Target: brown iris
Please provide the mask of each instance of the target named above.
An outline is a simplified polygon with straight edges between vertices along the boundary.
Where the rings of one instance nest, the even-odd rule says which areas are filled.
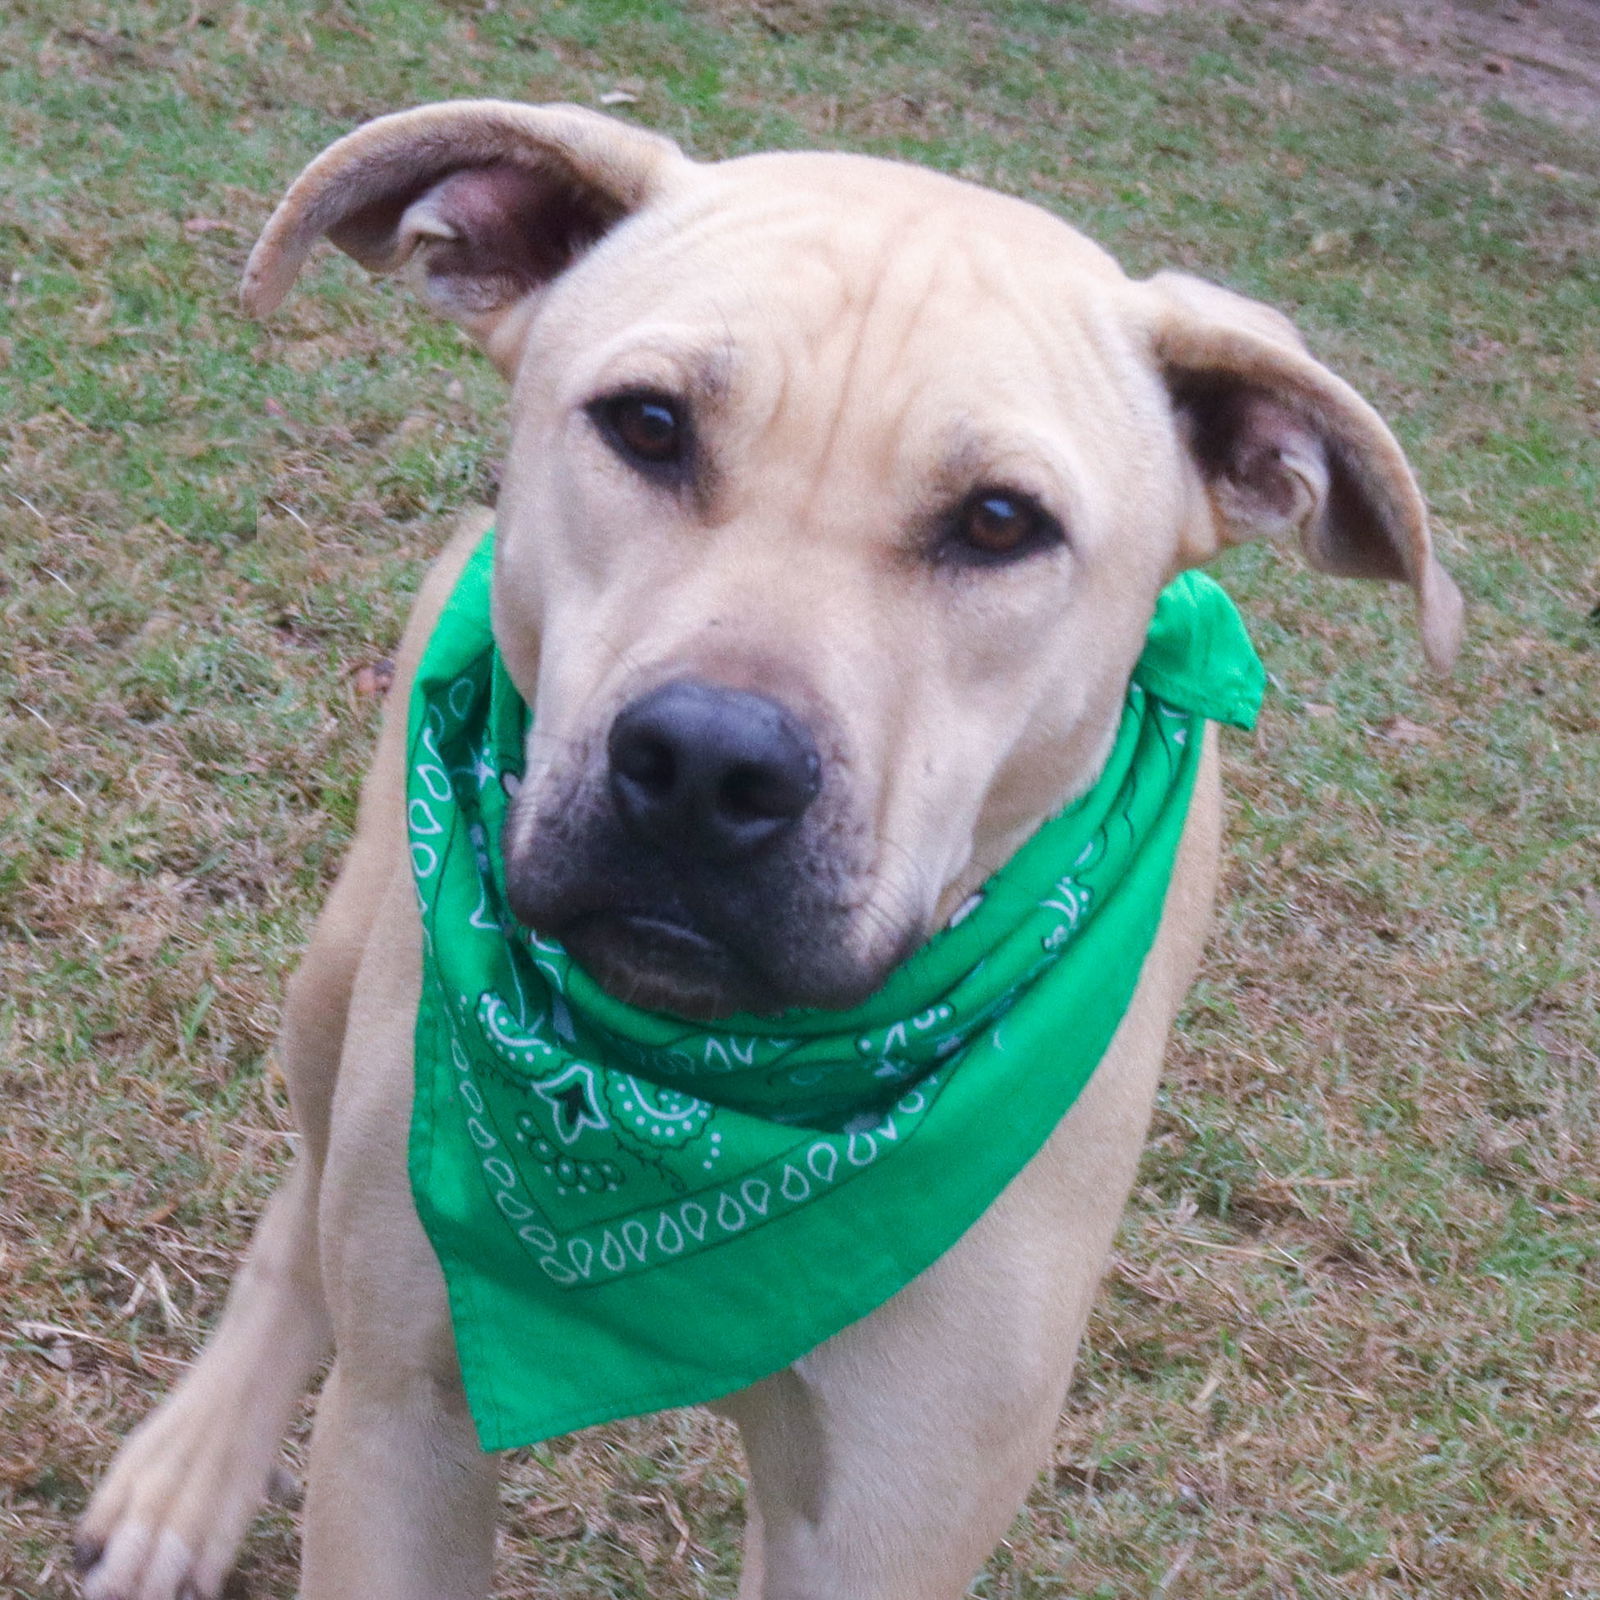
[[[593,403],[589,409],[610,445],[629,463],[645,471],[669,470],[681,466],[687,456],[689,430],[678,404],[667,396],[650,392],[632,392],[605,398]]]
[[[1029,539],[1033,531],[1034,520],[1029,508],[1008,496],[993,494],[970,502],[966,508],[961,532],[967,543],[988,554],[1001,556],[1013,553]]]
[[[974,491],[956,509],[936,552],[941,560],[970,565],[1001,564],[1020,559],[1063,542],[1064,535],[1059,524],[1034,498],[1018,492],[987,487]]]

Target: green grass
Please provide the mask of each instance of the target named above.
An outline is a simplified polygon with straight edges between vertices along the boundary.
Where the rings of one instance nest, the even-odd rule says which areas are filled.
[[[304,159],[366,115],[454,94],[579,101],[626,86],[633,116],[710,157],[771,145],[839,146],[930,162],[1058,208],[1142,271],[1182,265],[1279,304],[1397,426],[1432,500],[1442,550],[1471,599],[1470,646],[1454,681],[1430,681],[1395,593],[1326,583],[1269,551],[1226,563],[1278,687],[1258,737],[1227,744],[1232,811],[1225,908],[1169,1074],[1139,1184],[1046,1477],[974,1595],[1600,1596],[1593,1504],[1600,1489],[1600,1058],[1600,632],[1588,614],[1600,597],[1600,156],[1588,138],[1304,41],[1266,4],[1147,17],[1084,4],[768,0],[763,4],[232,4],[15,0],[0,21],[0,1359],[0,1588],[25,1597],[61,1590],[64,1534],[113,1445],[195,1346],[285,1153],[288,1116],[266,1065],[282,983],[346,841],[374,715],[352,672],[391,650],[414,584],[457,507],[492,495],[500,437],[498,381],[456,334],[329,258],[269,328],[239,318],[234,290],[253,232]],[[694,1415],[619,1425],[531,1452],[508,1477],[506,1595],[731,1595],[741,1488],[727,1431]],[[292,1594],[292,1519],[275,1511],[247,1555],[251,1594]]]

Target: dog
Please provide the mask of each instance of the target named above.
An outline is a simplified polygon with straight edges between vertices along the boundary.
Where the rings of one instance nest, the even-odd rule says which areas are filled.
[[[552,925],[602,985],[636,1004],[694,1016],[850,1005],[869,992],[1100,770],[1161,588],[1243,540],[1294,537],[1319,571],[1409,584],[1429,661],[1447,670],[1460,641],[1462,600],[1432,552],[1423,501],[1400,447],[1367,402],[1316,360],[1280,313],[1182,273],[1132,281],[1103,249],[1041,208],[923,169],[845,154],[770,153],[702,165],[662,137],[581,109],[468,100],[381,117],[329,147],[296,180],[253,250],[242,295],[250,312],[271,312],[323,236],[375,274],[407,268],[425,301],[468,331],[510,385],[511,431],[495,524],[494,639],[540,730],[504,841],[513,904]],[[263,1216],[217,1330],[176,1392],[130,1436],[82,1519],[77,1556],[90,1600],[164,1600],[217,1594],[266,1487],[293,1406],[331,1349],[311,1447],[301,1593],[309,1600],[463,1600],[490,1590],[496,1474],[467,1413],[443,1281],[406,1184],[421,939],[405,836],[406,702],[420,654],[488,519],[464,524],[426,579],[407,626],[352,848],[286,999],[280,1054],[301,1136],[293,1169]],[[961,1594],[1016,1512],[1046,1451],[1145,1133],[1167,1034],[1197,965],[1217,883],[1220,800],[1214,730],[1209,732],[1159,926],[1120,1026],[1088,1085],[1043,1146],[951,1249],[886,1302],[791,1365],[718,1402],[740,1429],[751,1477],[741,1600],[936,1600]],[[591,887],[608,870],[585,831],[605,828],[617,721],[651,691],[688,681],[723,708],[731,695],[773,706],[802,768],[782,867],[731,882],[714,850],[627,862],[649,881],[644,909]]]

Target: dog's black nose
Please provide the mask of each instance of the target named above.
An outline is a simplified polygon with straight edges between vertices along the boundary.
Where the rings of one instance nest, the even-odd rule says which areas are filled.
[[[636,837],[667,852],[707,860],[727,860],[750,855],[793,826],[810,806],[820,788],[820,759],[812,738],[779,703],[760,695],[686,678],[660,687],[630,704],[615,719],[608,738],[610,789],[619,813]]]

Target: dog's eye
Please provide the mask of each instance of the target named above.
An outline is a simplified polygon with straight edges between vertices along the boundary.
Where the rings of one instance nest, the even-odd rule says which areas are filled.
[[[608,442],[627,462],[655,476],[683,466],[688,456],[689,428],[677,401],[655,392],[631,392],[599,399],[588,407],[591,416]]]
[[[971,565],[993,565],[1018,560],[1064,541],[1061,525],[1030,496],[1006,489],[979,488],[960,504],[947,526],[936,553],[943,561]]]

